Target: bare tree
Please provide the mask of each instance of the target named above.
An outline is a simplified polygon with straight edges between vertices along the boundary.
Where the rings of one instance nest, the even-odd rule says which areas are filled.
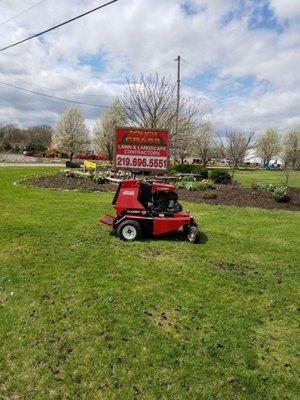
[[[225,138],[219,137],[222,149],[224,153],[229,159],[230,164],[232,168],[232,178],[234,178],[234,172],[238,167],[244,160],[247,153],[253,146],[254,132],[247,133],[238,131],[227,131],[226,129]]]
[[[18,144],[24,144],[26,140],[26,136],[25,131],[14,124],[9,124],[1,127],[0,128],[0,136],[2,139],[2,141],[6,141],[6,142],[10,143],[11,146]]]
[[[288,165],[288,164],[292,165],[292,168],[295,169],[296,165],[300,160],[300,136],[299,131],[297,131],[293,129],[291,129],[284,135],[283,142],[283,147],[282,151],[281,156],[285,163],[285,167],[289,166]]]
[[[280,149],[280,145],[279,136],[277,131],[273,129],[267,129],[263,135],[259,138],[256,144],[256,154],[263,160],[265,168],[266,167],[270,164],[269,163],[273,157],[279,155]]]
[[[70,160],[72,160],[74,153],[80,151],[89,141],[88,135],[88,131],[85,125],[83,116],[79,109],[75,107],[71,107],[64,112],[60,117],[58,122],[55,128],[53,139],[58,149],[65,152],[69,154]]]
[[[100,151],[105,154],[111,163],[113,161],[114,151],[115,133],[116,126],[124,126],[125,122],[124,113],[119,100],[116,100],[112,105],[96,122],[93,130],[94,132],[94,138],[93,142],[96,149]]]
[[[189,98],[181,97],[179,112],[179,124],[177,137],[175,139],[176,107],[176,86],[166,77],[161,77],[157,74],[145,76],[141,75],[138,82],[134,77],[127,79],[127,86],[123,97],[121,101],[121,105],[123,109],[127,125],[149,128],[165,129],[169,130],[171,139],[171,149],[174,153],[181,152],[183,146],[186,147],[187,143],[190,139],[189,134],[198,127],[201,122],[204,111],[203,101]]]
[[[176,98],[175,85],[171,84],[167,78],[158,76],[158,74],[151,74],[146,76],[141,75],[138,82],[135,77],[127,78],[127,86],[121,102],[125,116],[128,121],[129,125],[148,128],[165,128],[174,120],[176,113]]]
[[[194,133],[194,138],[192,143],[193,149],[194,154],[200,158],[204,166],[206,166],[209,159],[212,155],[213,147],[214,147],[213,138],[214,133],[213,132],[213,127],[211,121],[204,121],[200,126]]]
[[[27,136],[27,143],[34,143],[39,144],[47,148],[51,145],[53,130],[51,126],[47,125],[39,125],[30,127],[26,130]]]

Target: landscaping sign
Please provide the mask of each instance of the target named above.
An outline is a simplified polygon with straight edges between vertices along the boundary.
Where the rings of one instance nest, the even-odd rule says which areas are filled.
[[[168,168],[168,157],[169,135],[168,130],[133,128],[117,128],[116,131],[115,154],[115,167],[118,169],[141,170],[166,172]]]
[[[84,169],[87,170],[93,170],[93,168],[96,172],[97,165],[96,163],[85,160],[84,161]]]

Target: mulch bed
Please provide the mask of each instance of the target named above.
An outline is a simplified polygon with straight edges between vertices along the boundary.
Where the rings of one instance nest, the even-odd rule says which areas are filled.
[[[300,210],[300,188],[288,188],[288,194],[290,198],[289,202],[277,203],[268,191],[254,190],[251,188],[245,188],[241,186],[223,185],[219,185],[214,191],[217,195],[217,197],[212,199],[203,199],[203,195],[204,191],[200,190],[196,191],[188,191],[185,189],[178,189],[177,192],[179,196],[179,199],[185,200],[191,202],[202,202],[210,204],[223,205],[231,205],[243,207],[254,207],[268,209],[282,209],[295,211]]]
[[[27,179],[25,183],[31,186],[42,188],[50,188],[66,190],[72,190],[93,191],[114,192],[117,186],[114,184],[99,184],[89,179],[79,179],[67,177],[61,174],[50,174],[48,175],[42,175],[35,178]]]
[[[270,193],[266,191],[255,190],[251,188],[245,188],[239,185],[219,185],[214,191],[218,197],[211,199],[203,199],[204,190],[190,191],[183,189],[177,189],[180,201],[184,201],[220,205],[232,205],[242,207],[254,207],[268,209],[279,209],[296,211],[300,210],[300,188],[289,188],[288,192],[290,199],[288,202],[282,203],[275,202]],[[74,190],[95,191],[112,192],[116,191],[117,185],[109,183],[107,184],[98,184],[90,180],[71,178],[58,174],[53,175],[45,175],[27,180],[26,183],[31,186],[43,188],[52,188],[66,190]]]

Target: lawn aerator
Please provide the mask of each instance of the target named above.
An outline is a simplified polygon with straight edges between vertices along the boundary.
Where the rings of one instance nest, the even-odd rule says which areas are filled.
[[[198,243],[200,239],[200,234],[196,223],[191,215],[187,212],[182,211],[182,207],[178,202],[178,196],[175,190],[175,186],[168,184],[143,182],[135,179],[122,181],[118,187],[112,203],[116,211],[116,216],[106,214],[99,219],[100,222],[111,227],[116,231],[119,238],[124,240],[131,241],[140,239],[143,234],[147,233],[156,236],[175,231],[182,227],[187,240],[193,243]]]

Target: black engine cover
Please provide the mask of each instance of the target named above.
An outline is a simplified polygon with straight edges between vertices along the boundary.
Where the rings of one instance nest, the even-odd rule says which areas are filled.
[[[169,214],[169,215],[182,210],[181,206],[178,202],[178,197],[177,193],[173,192],[168,192],[158,191],[153,194],[153,203],[152,210],[157,214],[163,213],[165,214]]]

